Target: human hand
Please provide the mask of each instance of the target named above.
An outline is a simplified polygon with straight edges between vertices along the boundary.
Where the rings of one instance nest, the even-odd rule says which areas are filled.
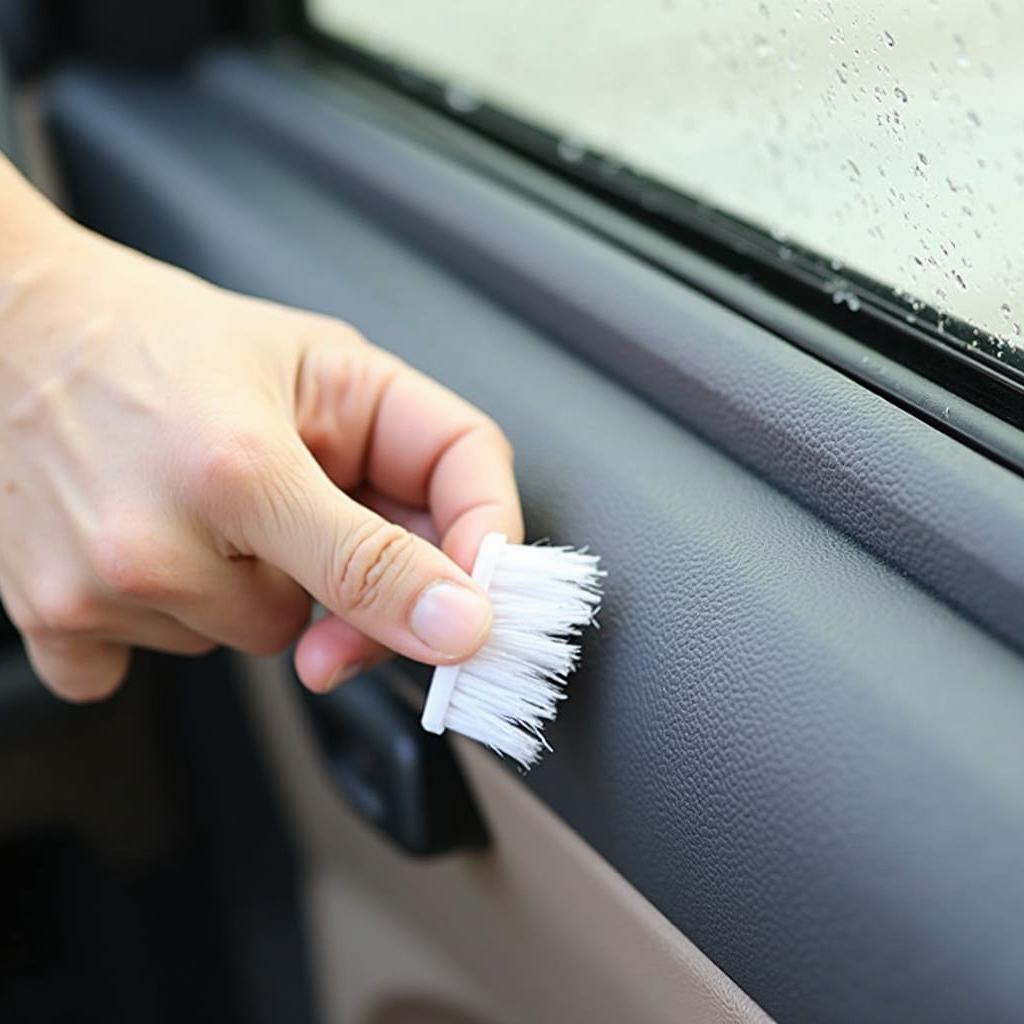
[[[226,292],[61,221],[61,229],[48,231],[45,251],[23,245],[0,272],[0,443],[5,454],[0,479],[0,593],[38,675],[56,693],[75,702],[101,699],[115,690],[125,675],[133,645],[193,655],[220,643],[250,653],[278,652],[297,640],[296,671],[310,689],[321,692],[391,651],[434,664],[468,658],[485,639],[492,618],[488,601],[466,574],[483,534],[496,530],[523,539],[510,445],[492,420],[444,388],[368,342],[342,322]],[[310,594],[331,613],[309,627]]]

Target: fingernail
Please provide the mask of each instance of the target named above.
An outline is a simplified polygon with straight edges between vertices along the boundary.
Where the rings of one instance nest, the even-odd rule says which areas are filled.
[[[345,682],[353,678],[361,672],[363,667],[363,662],[358,662],[340,666],[329,680],[324,689],[324,692],[329,692]]]
[[[452,582],[441,581],[430,585],[422,592],[413,609],[410,619],[410,628],[417,638],[438,654],[451,658],[462,657],[476,649],[490,624],[492,615],[489,603],[482,595]]]

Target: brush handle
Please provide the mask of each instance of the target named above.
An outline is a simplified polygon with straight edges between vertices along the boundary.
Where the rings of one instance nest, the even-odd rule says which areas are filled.
[[[445,720],[462,664],[438,666],[434,671],[421,718],[421,724],[424,729],[435,734],[442,734],[445,730]],[[472,578],[484,591],[488,591],[502,550],[507,542],[506,536],[499,533],[492,533],[485,536],[479,549],[472,572]]]

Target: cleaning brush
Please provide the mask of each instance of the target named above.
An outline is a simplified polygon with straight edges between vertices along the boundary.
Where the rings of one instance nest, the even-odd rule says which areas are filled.
[[[580,645],[570,640],[595,621],[600,602],[603,571],[598,568],[598,557],[583,550],[550,546],[509,544],[504,534],[488,534],[481,544],[471,576],[488,594],[494,609],[493,629],[484,645],[472,658],[460,664],[437,667],[433,675],[421,721],[426,730],[439,734],[449,729],[469,737],[518,762],[524,769],[533,766],[548,746],[542,734],[544,723],[554,719],[568,675],[577,667]]]

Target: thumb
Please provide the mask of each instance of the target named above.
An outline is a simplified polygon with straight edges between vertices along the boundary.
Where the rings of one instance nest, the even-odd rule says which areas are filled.
[[[245,502],[246,511],[238,518],[246,550],[286,572],[334,614],[388,648],[415,660],[437,664],[461,661],[478,651],[490,629],[493,611],[485,594],[460,567],[433,545],[354,501],[332,483],[305,446],[300,443],[290,453],[281,478],[257,484]],[[264,466],[264,473],[276,473],[272,466]]]

